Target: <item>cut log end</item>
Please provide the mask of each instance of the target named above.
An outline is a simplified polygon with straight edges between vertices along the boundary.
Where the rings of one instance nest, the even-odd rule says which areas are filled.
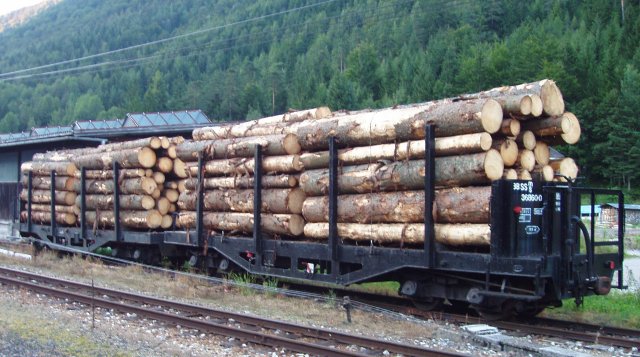
[[[517,137],[520,133],[521,129],[521,125],[519,120],[514,119],[507,119],[502,122],[501,131],[502,134],[509,137]]]
[[[546,165],[549,163],[550,155],[550,151],[549,146],[545,143],[541,141],[537,142],[536,146],[533,151],[534,153],[536,163],[540,165]]]
[[[530,114],[534,117],[538,117],[542,115],[543,111],[543,104],[541,99],[539,95],[535,94],[532,94],[529,96],[531,100],[531,112]]]
[[[149,139],[149,147],[152,149],[159,149],[161,146],[162,141],[161,140],[159,137],[152,137],[150,138]]]
[[[532,100],[530,96],[529,96],[524,95],[521,99],[519,104],[520,108],[520,113],[523,115],[530,115],[532,110]]]
[[[486,176],[491,180],[496,180],[500,179],[503,175],[504,169],[504,163],[502,158],[500,154],[497,150],[491,149],[486,152],[484,163],[484,168]]]
[[[517,141],[522,144],[524,148],[528,150],[532,150],[535,148],[537,141],[535,135],[532,131],[526,130],[519,135]]]
[[[563,134],[561,134],[562,139],[568,144],[572,145],[577,143],[581,135],[581,129],[579,121],[577,117],[573,114],[569,112],[565,112],[563,117],[567,118],[570,126],[566,132],[563,124]],[[564,119],[563,122],[564,125]]]
[[[306,198],[305,192],[299,188],[295,188],[297,189],[292,189],[290,193],[287,198],[287,205],[291,213],[298,214],[302,213],[303,204]]]
[[[151,168],[155,166],[156,162],[156,153],[152,149],[148,147],[144,147],[139,150],[138,155],[138,161],[141,166],[145,168]]]
[[[518,174],[516,170],[512,168],[508,168],[510,169],[506,169],[503,175],[503,178],[509,180],[517,180],[518,178]]]
[[[499,145],[500,154],[503,160],[503,162],[506,167],[510,167],[514,165],[517,161],[518,157],[518,146],[515,141],[510,139],[506,139]]]
[[[482,125],[486,132],[493,134],[499,131],[501,127],[502,123],[503,115],[503,111],[501,105],[497,101],[492,99],[488,99],[484,104],[482,108],[481,117],[481,121]]]
[[[163,215],[160,227],[163,229],[168,229],[172,227],[173,225],[173,219],[171,215]]]
[[[543,104],[543,108],[544,112],[548,115],[553,116],[561,115],[565,110],[565,106],[562,94],[557,86],[554,81],[550,80],[545,80],[541,87],[540,96]]]
[[[301,145],[296,134],[288,134],[284,137],[283,142],[283,146],[286,153],[290,155],[297,154],[301,153]]]
[[[518,163],[522,169],[529,171],[533,170],[536,162],[534,153],[530,150],[521,150],[519,153]]]
[[[480,147],[482,151],[486,151],[490,149],[492,145],[493,141],[492,136],[488,133],[481,133],[480,136]]]

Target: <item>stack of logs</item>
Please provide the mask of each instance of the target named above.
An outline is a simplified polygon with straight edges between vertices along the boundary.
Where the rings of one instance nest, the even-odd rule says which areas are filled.
[[[424,243],[425,126],[432,123],[435,127],[435,161],[436,192],[434,210],[436,240],[443,244],[461,246],[487,246],[490,239],[489,214],[490,182],[499,178],[552,181],[557,174],[574,179],[578,170],[572,159],[550,160],[549,145],[565,143],[574,144],[580,136],[580,126],[574,115],[565,112],[561,93],[553,81],[545,80],[539,82],[500,88],[460,97],[407,106],[347,113],[334,113],[331,117],[298,121],[255,121],[195,129],[193,133],[193,150],[205,153],[204,175],[208,176],[235,175],[245,179],[253,174],[253,159],[219,159],[236,155],[239,146],[260,140],[263,147],[263,171],[271,175],[284,174],[299,175],[299,186],[307,196],[301,208],[305,223],[303,233],[306,238],[323,240],[329,236],[329,158],[327,137],[334,136],[339,147],[338,200],[338,236],[346,240],[412,245]],[[245,225],[224,226],[225,217],[217,215],[204,220],[207,227],[216,230],[235,229],[250,233],[251,216],[247,215]],[[221,209],[210,205],[215,202],[235,200],[250,204],[249,194],[241,197],[237,191],[225,191],[205,199],[205,209]],[[285,138],[298,143],[301,152],[282,150]],[[183,219],[180,227],[189,228],[196,224],[193,212]],[[219,178],[207,178],[204,187],[221,189],[211,181],[219,182]],[[263,229],[274,233],[295,233],[274,230],[262,221]],[[197,173],[195,165],[190,165],[191,174]],[[252,150],[247,150],[243,156],[252,156]],[[278,221],[279,227],[291,222]],[[224,209],[235,210],[230,203]],[[188,207],[196,206],[192,198]]]
[[[37,223],[50,223],[51,207],[38,204],[50,202],[51,172],[55,171],[56,205],[56,223],[66,225],[73,225],[80,219],[81,193],[81,169],[85,168],[85,222],[95,229],[111,228],[115,225],[114,206],[114,192],[117,181],[119,192],[120,219],[122,226],[133,229],[142,229],[171,228],[173,221],[171,214],[177,210],[178,191],[170,187],[180,178],[185,178],[184,166],[176,157],[176,146],[185,140],[181,137],[170,138],[164,137],[151,137],[136,140],[106,144],[93,148],[74,149],[35,154],[31,162],[24,163],[21,168],[23,175],[23,186],[27,186],[27,173],[31,170],[33,178],[32,211],[42,212],[42,215],[32,213],[32,220]],[[115,181],[113,168],[116,161],[120,173]],[[26,201],[28,196],[26,189],[21,192],[21,200]],[[25,222],[27,214],[25,210],[21,214],[21,219]]]
[[[87,168],[86,222],[100,228],[113,226],[113,162],[117,161],[122,168],[119,178],[121,217],[123,226],[141,229],[170,228],[172,213],[178,211],[176,222],[178,229],[195,229],[198,191],[203,193],[203,223],[206,230],[246,236],[253,231],[255,156],[257,145],[261,147],[261,230],[271,236],[296,237],[323,240],[329,236],[329,166],[328,137],[333,136],[338,149],[338,235],[344,240],[397,245],[418,245],[424,243],[425,155],[425,129],[428,123],[435,127],[435,197],[433,213],[436,239],[439,243],[454,246],[487,246],[490,240],[489,209],[491,182],[500,178],[549,181],[576,178],[578,168],[571,158],[550,159],[550,145],[576,144],[580,136],[580,124],[574,115],[565,111],[561,92],[552,80],[543,81],[485,91],[437,101],[384,109],[334,113],[323,107],[245,122],[200,128],[193,131],[193,140],[150,138],[105,145],[92,149],[72,150],[35,155],[33,162],[23,164],[23,171],[32,171],[34,176],[33,198],[50,194],[34,190],[47,187],[46,176],[53,170],[68,181],[56,181],[56,192],[79,193],[78,168]],[[56,201],[73,207],[75,197],[64,200],[56,194]],[[64,175],[62,164],[73,167]],[[202,186],[198,187],[198,173],[203,175]],[[199,157],[204,165],[199,173]],[[45,197],[33,202],[46,203]]]

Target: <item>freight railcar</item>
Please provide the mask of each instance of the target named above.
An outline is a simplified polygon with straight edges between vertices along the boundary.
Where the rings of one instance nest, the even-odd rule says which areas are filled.
[[[376,281],[396,281],[400,283],[399,293],[412,299],[419,306],[430,309],[445,301],[469,304],[487,317],[500,317],[512,314],[524,316],[537,314],[546,307],[562,305],[562,299],[573,298],[580,304],[585,295],[607,295],[612,287],[613,276],[617,272],[617,288],[622,288],[622,275],[624,214],[618,214],[617,237],[613,240],[597,242],[594,238],[594,222],[588,226],[580,219],[580,207],[585,198],[594,206],[598,195],[613,195],[618,197],[619,207],[624,207],[622,192],[579,187],[569,180],[562,182],[499,180],[492,182],[490,205],[490,243],[488,247],[471,251],[443,245],[435,241],[433,212],[434,190],[434,130],[428,127],[426,142],[424,190],[425,197],[424,242],[417,246],[404,246],[359,245],[341,240],[337,229],[338,189],[337,180],[338,164],[337,148],[332,138],[328,141],[330,159],[329,176],[329,239],[322,242],[280,238],[261,232],[261,154],[259,145],[255,152],[253,234],[234,236],[206,231],[203,222],[203,191],[198,189],[196,224],[192,229],[173,229],[141,232],[124,229],[119,223],[118,191],[113,192],[115,227],[107,230],[88,226],[83,218],[77,227],[57,226],[55,216],[56,205],[51,205],[51,224],[36,224],[31,215],[31,195],[22,205],[27,214],[23,221],[16,220],[15,224],[21,235],[38,238],[43,244],[52,244],[88,251],[107,250],[114,256],[159,264],[161,257],[184,261],[209,272],[225,272],[235,269],[256,275],[346,285]],[[80,217],[85,215],[84,193],[85,177],[81,174]],[[203,159],[199,159],[198,187],[202,187]],[[117,162],[113,167],[116,180],[118,167]],[[32,178],[30,174],[26,185],[31,186]],[[52,172],[51,179],[54,183],[56,176]]]

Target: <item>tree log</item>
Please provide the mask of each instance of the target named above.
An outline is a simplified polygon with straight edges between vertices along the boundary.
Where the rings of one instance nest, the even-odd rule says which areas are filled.
[[[173,225],[173,216],[169,214],[165,215],[163,215],[161,223],[160,228],[164,230],[171,228]]]
[[[292,134],[282,134],[258,137],[224,139],[200,141],[187,141],[177,146],[176,151],[177,157],[184,161],[197,161],[198,157],[198,153],[202,153],[203,158],[207,160],[214,159],[220,159],[242,157],[253,157],[255,153],[255,147],[260,144],[263,154],[272,156],[279,155],[291,155],[300,153],[301,147],[296,135]]]
[[[118,162],[122,168],[152,168],[156,163],[156,153],[148,147],[106,152],[92,153],[71,158],[72,162],[79,167],[84,167],[88,169],[107,169],[112,168],[114,162]]]
[[[318,108],[286,113],[281,115],[263,118],[238,124],[218,125],[218,126],[198,128],[193,131],[192,135],[195,140],[211,140],[233,138],[252,136],[254,135],[246,135],[247,131],[256,126],[267,126],[282,123],[288,123],[297,122],[309,119],[320,119],[328,117],[332,114],[328,107],[320,107]]]
[[[113,170],[109,169],[104,170],[85,170],[85,179],[93,179],[102,180],[113,179]],[[137,169],[120,169],[119,172],[120,179],[127,178],[146,177],[146,170],[141,168]],[[80,178],[82,172],[78,171],[73,177]]]
[[[553,168],[549,165],[537,165],[531,173],[532,178],[535,180],[550,182],[553,181],[554,177],[554,172]]]
[[[156,210],[162,215],[166,215],[169,211],[171,203],[166,197],[160,197],[156,202]]]
[[[134,229],[154,229],[160,227],[162,220],[162,216],[157,210],[149,210],[145,211],[120,211],[120,222],[122,226]],[[113,227],[115,223],[115,219],[113,211],[86,211],[85,216],[86,221],[90,226],[92,225],[100,229]]]
[[[26,173],[30,171],[35,175],[40,176],[45,176],[50,175],[51,171],[56,171],[57,174],[65,176],[74,176],[78,170],[77,166],[70,162],[39,162],[31,161],[29,162],[25,162],[21,164],[21,172]]]
[[[500,133],[506,136],[511,137],[517,137],[519,134],[521,130],[521,125],[519,120],[513,119],[505,119],[502,123],[501,130],[500,128]]]
[[[203,203],[204,210],[219,212],[227,212],[227,211],[248,213],[253,212],[253,201],[254,197],[253,190],[217,190],[207,191],[204,196]],[[265,213],[284,214],[298,214],[302,213],[302,206],[306,196],[303,190],[297,188],[293,189],[268,189],[262,190],[262,206],[261,211]],[[192,191],[182,192],[178,201],[178,207],[182,210],[195,210],[197,202],[197,194]]]
[[[203,216],[203,223],[206,228],[211,230],[249,233],[253,233],[253,214],[247,213],[205,213]],[[304,224],[304,220],[301,215],[279,214],[261,214],[261,228],[263,233],[289,235],[290,236],[300,236],[303,232]],[[195,212],[181,212],[178,216],[176,222],[178,227],[184,229],[190,229],[195,228],[196,222],[196,216]]]
[[[180,194],[177,189],[172,189],[168,188],[170,189],[165,189],[163,193],[164,197],[166,197],[171,203],[175,203],[177,202],[179,198],[179,194]]]
[[[501,156],[505,167],[510,167],[514,165],[517,161],[518,157],[518,152],[519,152],[517,143],[511,139],[507,138],[505,139],[501,139],[494,141],[493,146],[495,149],[499,150]]]
[[[68,226],[76,224],[77,220],[76,215],[72,213],[68,213],[56,212],[55,217],[56,223]],[[32,211],[31,216],[32,222],[38,224],[51,224],[51,212],[39,211]],[[22,222],[26,222],[28,220],[28,216],[27,211],[20,211],[20,218]]]
[[[203,168],[206,175],[214,176],[229,175],[245,175],[254,173],[255,166],[255,162],[253,158],[233,158],[222,160],[212,160],[205,163]],[[264,173],[274,172],[281,173],[292,173],[302,171],[304,167],[300,160],[299,155],[287,155],[285,156],[272,156],[264,157],[262,161],[262,168]],[[198,164],[189,162],[185,164],[192,177],[196,177],[198,170]]]
[[[166,177],[164,173],[160,172],[154,172],[152,176],[152,178],[156,183],[159,186],[163,185],[166,179]]]
[[[549,164],[553,169],[555,174],[562,175],[553,179],[563,182],[567,182],[566,178],[573,179],[577,178],[578,171],[578,167],[575,162],[572,158],[562,158],[564,159],[550,160]]]
[[[561,92],[553,80],[544,79],[538,82],[528,83],[512,86],[499,87],[477,93],[464,95],[459,98],[467,100],[481,98],[498,98],[524,94],[531,95],[538,95],[541,100],[543,107],[543,112],[550,116],[554,116],[561,115],[564,111],[565,107],[563,98]],[[535,103],[533,103],[534,99],[532,97],[532,114]]]
[[[120,208],[126,210],[149,210],[154,208],[156,204],[155,200],[149,195],[135,195],[120,195],[119,200]],[[114,198],[113,195],[89,194],[85,196],[86,210],[109,210],[113,209]],[[77,196],[75,202],[76,207],[80,207],[81,196]]]
[[[76,184],[77,179],[73,177],[63,176],[56,176],[55,181],[55,190],[64,191],[72,191]],[[32,176],[32,185],[33,189],[37,189],[44,190],[50,189],[51,185],[51,180],[50,176]],[[28,175],[23,175],[21,179],[22,186],[26,188],[28,185]]]
[[[160,172],[165,174],[168,173],[172,172],[173,166],[173,161],[171,158],[167,157],[159,157],[156,162],[155,168]]]
[[[386,193],[373,193],[338,196],[338,222],[343,223],[420,223],[424,222],[424,191],[402,191]],[[434,220],[438,223],[489,223],[489,204],[491,193],[491,187],[479,187],[455,188],[436,191],[434,206]],[[329,198],[326,196],[308,197],[304,202],[302,212],[306,222],[327,222],[329,218]]]
[[[508,168],[510,169],[505,169],[505,171],[503,175],[503,179],[512,180],[517,180],[518,178],[518,174],[516,170],[512,168]]]
[[[74,205],[77,194],[75,192],[61,191],[56,191],[54,199],[55,204],[63,205],[67,205],[69,206]],[[50,190],[32,190],[32,203],[51,203],[51,194]],[[23,189],[20,194],[20,199],[23,201],[27,201],[28,197],[27,189]]]
[[[551,145],[560,144],[573,144],[577,143],[581,135],[581,127],[578,118],[572,113],[566,112],[559,116],[533,121],[528,121],[523,125],[529,130],[535,133],[542,140]]]
[[[55,209],[56,213],[63,213],[74,214],[78,211],[78,207],[74,206],[62,205],[55,205]],[[42,212],[46,212],[50,213],[51,212],[51,208],[50,204],[32,204],[32,212],[35,211]]]
[[[142,177],[123,179],[119,181],[120,194],[124,195],[131,194],[135,194],[150,195],[157,187],[157,183],[152,178]],[[101,194],[106,195],[114,193],[114,180],[87,180],[85,183],[85,192],[88,194]],[[80,181],[77,181],[74,190],[76,193],[80,193]]]
[[[424,224],[393,224],[387,223],[381,224],[338,223],[337,228],[339,238],[365,242],[374,241],[381,244],[402,244],[415,245],[424,244]],[[486,224],[435,224],[435,238],[437,242],[447,245],[458,246],[488,246],[490,242],[490,227]],[[329,223],[307,223],[304,228],[304,235],[309,238],[322,239],[327,239],[329,234]]]
[[[528,95],[508,95],[506,96],[493,98],[502,106],[504,113],[512,114],[518,116],[527,116],[531,114],[532,98]]]
[[[527,150],[533,150],[535,147],[537,142],[536,137],[534,133],[528,130],[526,130],[522,132],[516,137],[516,142],[522,147]]]
[[[550,150],[549,146],[545,143],[541,141],[538,141],[533,151],[534,153],[536,163],[543,166],[548,164],[550,159]]]
[[[534,169],[536,162],[535,158],[535,154],[530,150],[520,150],[518,157],[518,163],[520,168],[528,171],[532,171]]]
[[[528,181],[532,180],[532,176],[529,170],[524,169],[520,168],[521,169],[517,169],[518,180],[528,180]]]
[[[532,100],[531,109],[531,116],[536,117],[540,117],[542,114],[544,110],[543,104],[542,100],[539,95],[535,94],[530,94],[531,102]]]
[[[411,190],[424,189],[425,161],[397,161],[386,164],[378,161],[374,164],[343,167],[338,174],[338,184],[341,194],[362,193],[384,191]],[[501,156],[497,151],[492,149],[484,153],[437,158],[435,167],[436,179],[435,186],[464,186],[487,183],[492,180],[496,180],[502,177],[504,168]],[[307,170],[300,176],[300,186],[308,196],[319,196],[328,194],[329,174],[329,169]]]
[[[425,157],[425,140],[416,140],[395,144],[384,144],[343,149],[338,151],[338,158],[341,163],[349,165],[370,163],[382,160],[398,160],[419,159]],[[490,134],[486,133],[475,133],[446,137],[436,138],[435,143],[435,152],[436,156],[446,156],[468,154],[483,152],[489,150],[492,144],[492,139]],[[329,151],[305,153],[299,157],[305,169],[316,169],[329,167]]]
[[[233,177],[221,177],[205,178],[203,181],[203,185],[205,189],[246,189],[253,188],[254,182],[254,178],[245,176],[235,176]],[[262,177],[262,189],[275,188],[292,188],[298,186],[298,181],[295,175],[268,175]],[[197,178],[191,178],[184,181],[185,189],[188,190],[195,191],[197,184]]]
[[[187,171],[187,167],[185,163],[181,159],[177,158],[174,161],[173,168],[173,172],[177,177],[181,178],[185,178],[189,177],[189,171]]]

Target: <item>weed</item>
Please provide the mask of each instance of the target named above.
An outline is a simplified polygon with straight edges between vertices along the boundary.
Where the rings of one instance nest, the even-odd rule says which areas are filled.
[[[265,293],[269,296],[275,296],[277,293],[278,283],[279,285],[278,279],[274,278],[266,278],[263,282],[262,284],[265,289]]]
[[[247,296],[253,294],[253,290],[250,285],[255,283],[255,277],[245,273],[240,274],[231,272],[227,276],[229,280],[233,281],[240,291],[242,295]]]

